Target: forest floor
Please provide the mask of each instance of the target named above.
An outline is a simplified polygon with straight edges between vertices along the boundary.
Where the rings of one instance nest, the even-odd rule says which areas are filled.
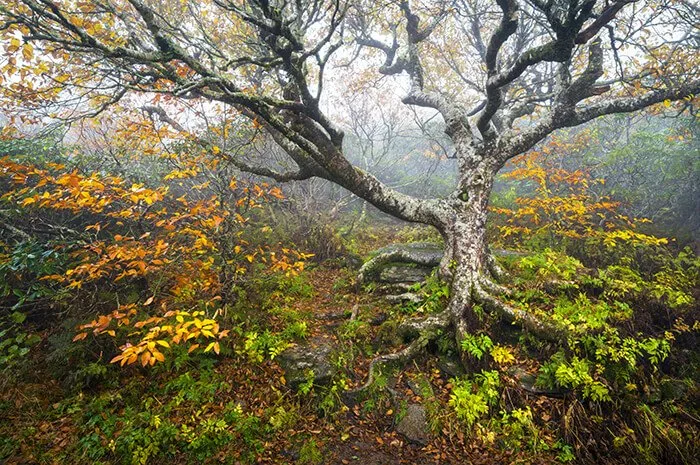
[[[361,402],[347,402],[342,392],[324,387],[306,394],[292,392],[285,384],[283,373],[276,360],[252,361],[247,356],[233,352],[190,369],[150,372],[146,369],[120,370],[109,366],[110,381],[90,383],[78,392],[69,383],[56,381],[47,365],[26,373],[22,381],[0,394],[0,451],[7,464],[56,463],[164,463],[160,458],[165,451],[171,455],[167,463],[192,463],[193,456],[205,463],[336,464],[390,465],[407,464],[556,463],[553,454],[489,444],[465,434],[449,413],[450,375],[438,367],[434,356],[417,360],[391,380],[393,396],[381,391]],[[395,317],[398,310],[378,296],[353,289],[351,270],[319,267],[306,271],[302,279],[306,290],[297,296],[277,295],[283,302],[284,314],[301,314],[311,330],[304,340],[329,344],[347,357],[342,366],[348,390],[363,383],[375,344],[381,339],[379,322]],[[414,444],[396,431],[397,418],[408,403],[429,405],[432,422],[426,443]],[[226,420],[219,428],[231,427],[231,407],[240,406],[249,424],[236,427],[234,435],[217,435],[216,421]],[[553,417],[559,401],[538,399],[530,403],[539,422]],[[415,393],[416,380],[429,383],[427,398]],[[163,433],[161,424],[176,425],[178,440]],[[183,433],[196,431],[204,445],[191,439],[182,441]],[[274,316],[269,325],[273,328],[282,322]],[[106,378],[101,371],[95,378]],[[350,319],[354,308],[357,318]]]
[[[426,353],[401,368],[381,374],[374,388],[359,396],[350,394],[367,380],[369,363],[375,356],[402,348],[395,329],[403,319],[423,316],[444,306],[448,289],[436,280],[420,291],[427,302],[435,294],[434,306],[390,303],[374,286],[356,286],[356,270],[339,265],[342,259],[311,265],[297,276],[261,276],[252,281],[219,319],[232,334],[222,341],[220,355],[174,346],[163,363],[144,368],[137,364],[121,367],[108,361],[118,348],[113,339],[72,342],[76,326],[86,321],[76,318],[45,325],[40,342],[11,376],[0,378],[0,463],[10,465],[39,464],[209,464],[342,465],[457,464],[660,463],[655,457],[671,457],[674,464],[684,463],[698,451],[696,409],[699,390],[677,381],[692,377],[696,348],[687,332],[678,332],[679,356],[660,368],[671,372],[670,385],[680,389],[664,400],[656,383],[633,385],[636,404],[589,402],[579,392],[563,390],[553,395],[537,394],[523,384],[523,373],[533,378],[561,347],[530,338],[515,326],[489,321],[493,346],[509,354],[505,363],[493,361],[479,373],[464,373],[456,358],[454,338],[448,334],[428,346]],[[293,388],[279,354],[294,348],[326,349],[333,375],[323,383],[313,378]],[[460,385],[464,402],[482,395],[488,372],[496,377],[495,399],[469,424],[458,413],[453,399]],[[389,243],[407,242],[406,238],[383,233],[352,244],[361,256]],[[592,306],[581,305],[578,289],[567,308],[593,318]],[[410,412],[422,411],[413,429],[401,428]],[[626,406],[624,413],[603,410],[606,405]],[[628,451],[647,453],[647,461],[638,461]],[[477,411],[479,406],[467,404],[463,411]]]

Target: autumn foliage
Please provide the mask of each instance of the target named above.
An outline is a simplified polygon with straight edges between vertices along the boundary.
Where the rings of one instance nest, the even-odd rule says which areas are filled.
[[[283,198],[279,188],[227,177],[223,196],[197,174],[204,167],[215,169],[219,161],[200,152],[190,153],[182,150],[177,153],[153,151],[152,156],[178,158],[176,169],[163,172],[153,187],[104,172],[85,172],[52,162],[39,166],[5,157],[0,160],[0,178],[9,187],[0,200],[29,221],[46,222],[57,216],[70,217],[71,228],[62,225],[54,230],[71,237],[54,245],[68,256],[67,266],[59,273],[39,275],[34,278],[52,285],[57,295],[68,295],[77,300],[108,287],[115,289],[116,300],[99,308],[99,314],[91,321],[79,326],[75,341],[92,337],[107,336],[114,338],[119,347],[118,354],[110,360],[115,363],[151,365],[166,360],[163,352],[178,344],[185,345],[189,351],[220,352],[220,341],[230,332],[221,328],[217,318],[225,308],[230,290],[253,269],[269,273],[296,273],[303,268],[306,255],[291,249],[251,242],[251,238],[271,228],[251,222],[250,215],[270,201]],[[139,296],[120,301],[119,293],[136,286]]]
[[[491,207],[491,212],[497,215],[498,241],[505,244],[521,246],[528,242],[546,246],[564,245],[576,242],[586,242],[611,248],[620,244],[653,246],[667,244],[668,240],[639,232],[639,226],[650,221],[643,218],[631,218],[621,213],[620,202],[601,192],[606,180],[594,178],[586,168],[570,169],[564,166],[559,155],[572,153],[585,145],[588,132],[584,131],[571,139],[552,137],[550,142],[538,150],[514,158],[511,162],[513,168],[501,175],[504,180],[515,182],[520,188],[520,194],[513,199],[510,205],[496,205]]]

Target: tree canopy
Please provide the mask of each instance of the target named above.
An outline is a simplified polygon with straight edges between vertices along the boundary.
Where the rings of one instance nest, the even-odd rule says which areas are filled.
[[[345,456],[369,463],[483,462],[688,463],[699,449],[697,417],[700,260],[689,246],[698,246],[698,105],[700,101],[700,8],[689,0],[6,0],[0,9],[0,461],[95,463],[350,463]],[[381,225],[366,222],[379,216],[369,205],[389,214]]]

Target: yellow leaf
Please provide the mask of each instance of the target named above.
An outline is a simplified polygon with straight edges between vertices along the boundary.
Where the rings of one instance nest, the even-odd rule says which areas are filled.
[[[28,61],[32,59],[34,55],[34,51],[33,47],[30,43],[26,43],[23,47],[22,50],[22,54],[24,59]]]
[[[170,348],[169,344],[165,341],[163,340],[160,340],[156,341],[157,344],[167,348]]]
[[[188,353],[190,353],[195,350],[199,347],[199,344],[195,344],[193,345],[188,349]]]
[[[73,339],[73,341],[76,341],[84,339],[87,337],[87,333],[85,332],[84,332],[76,335]]]
[[[665,105],[663,106],[670,107],[671,105],[671,101],[670,99],[666,99],[667,100],[664,100],[663,104]]]
[[[160,352],[156,350],[157,351],[153,351],[153,356],[155,359],[156,360],[160,362],[163,362],[165,359],[164,355]]]
[[[214,345],[213,349],[216,354],[218,355],[220,352],[220,347],[218,342],[215,342]]]
[[[205,353],[209,351],[213,348],[216,343],[213,342],[209,344],[204,350]]]
[[[150,296],[143,304],[144,306],[148,306],[149,305],[153,302],[154,298],[154,296]]]
[[[215,336],[211,331],[204,329],[202,329],[201,334],[207,337],[214,338]]]

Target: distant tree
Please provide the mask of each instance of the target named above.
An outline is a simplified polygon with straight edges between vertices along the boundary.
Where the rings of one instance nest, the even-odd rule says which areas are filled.
[[[686,0],[637,1],[631,0],[457,0],[446,1],[278,0],[5,0],[0,8],[0,27],[6,52],[2,98],[56,118],[72,119],[97,115],[116,103],[146,106],[153,116],[168,124],[195,114],[184,110],[177,118],[168,113],[178,102],[200,100],[211,102],[211,109],[233,107],[257,129],[263,129],[288,156],[292,169],[285,171],[231,156],[241,170],[283,181],[320,177],[332,181],[395,217],[436,227],[445,239],[446,251],[440,271],[451,280],[451,300],[445,312],[411,324],[421,331],[452,327],[459,341],[482,325],[473,308],[476,300],[545,337],[562,336],[548,324],[502,303],[495,295],[506,290],[494,281],[498,269],[488,252],[485,235],[487,207],[495,176],[507,160],[526,152],[558,129],[580,125],[604,115],[636,111],[662,102],[679,110],[691,106],[700,90],[697,31],[697,6]],[[402,103],[435,111],[442,117],[457,160],[457,184],[448,198],[418,199],[391,189],[369,173],[351,164],[345,154],[344,133],[335,121],[339,109],[328,108],[326,97],[334,64],[354,67],[358,81],[375,72],[393,79],[397,87],[407,89]],[[399,353],[383,357],[380,361],[409,358],[423,347],[426,338],[419,338]],[[226,149],[195,135],[195,141],[217,153]]]
[[[633,216],[650,218],[661,232],[675,236],[681,241],[700,240],[700,126],[696,119],[680,119],[671,123],[654,119],[631,126],[630,131],[619,131],[619,120],[600,128],[612,141],[608,150],[603,150],[603,156],[596,161],[595,173],[606,178],[605,190],[624,202],[622,210]]]

